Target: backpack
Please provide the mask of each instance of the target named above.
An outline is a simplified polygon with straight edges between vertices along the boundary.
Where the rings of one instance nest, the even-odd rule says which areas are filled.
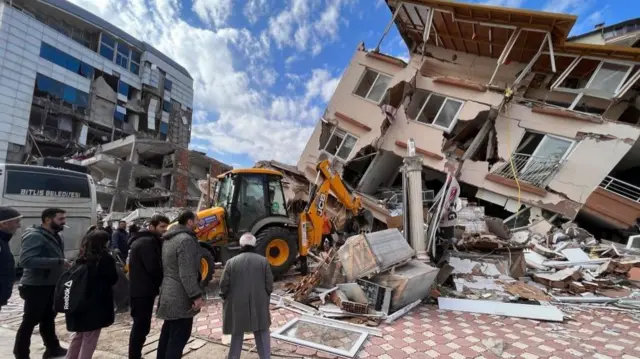
[[[72,267],[68,268],[61,276],[58,281],[55,289],[54,298],[54,308],[57,313],[75,313],[81,310],[85,305],[86,299],[88,292],[89,272],[87,264],[83,263],[75,263]]]

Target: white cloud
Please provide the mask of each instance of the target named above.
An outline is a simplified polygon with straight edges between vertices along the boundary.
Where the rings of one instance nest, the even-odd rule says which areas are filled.
[[[324,46],[336,40],[341,21],[347,23],[341,16],[341,8],[354,5],[357,0],[328,0],[324,3],[318,0],[292,0],[287,7],[278,14],[270,18],[267,32],[274,40],[278,48],[291,47],[301,51],[309,51],[314,55],[319,54]]]
[[[203,22],[216,26],[221,26],[225,24],[231,14],[232,8],[232,0],[193,0],[193,10]]]
[[[266,0],[248,0],[245,4],[243,11],[243,13],[247,19],[251,24],[255,24],[260,18],[268,13],[268,5]]]
[[[578,15],[582,13],[587,8],[591,5],[591,1],[587,0],[549,0],[544,7],[543,11],[553,12],[560,13],[568,13]]]
[[[323,69],[314,69],[312,72],[312,76],[306,84],[306,93],[305,98],[309,101],[313,98],[319,96],[324,102],[328,102],[331,98],[339,82],[340,78],[333,78],[327,70]]]

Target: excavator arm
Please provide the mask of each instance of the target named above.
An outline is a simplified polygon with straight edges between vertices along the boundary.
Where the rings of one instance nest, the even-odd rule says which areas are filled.
[[[329,160],[323,160],[317,164],[316,168],[317,172],[316,180],[311,189],[310,194],[310,199],[305,209],[300,215],[299,236],[299,252],[301,256],[306,256],[311,248],[320,246],[322,241],[322,235],[323,215],[328,197],[332,192],[340,203],[356,218],[360,219],[360,222],[370,225],[373,217],[365,213],[367,210],[363,208],[360,197],[352,195],[343,182],[341,177],[332,169]]]

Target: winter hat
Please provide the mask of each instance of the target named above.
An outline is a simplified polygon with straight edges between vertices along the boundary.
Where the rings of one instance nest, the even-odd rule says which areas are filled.
[[[0,223],[5,223],[5,222],[21,218],[23,217],[20,212],[10,207],[3,206],[1,207],[0,208]]]
[[[240,246],[250,246],[255,247],[256,243],[256,237],[249,233],[244,233],[241,237],[239,241]]]

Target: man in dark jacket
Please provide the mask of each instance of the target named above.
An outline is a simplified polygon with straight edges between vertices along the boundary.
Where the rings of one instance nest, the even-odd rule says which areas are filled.
[[[194,230],[196,223],[196,215],[191,211],[184,211],[178,218],[178,223],[165,234],[162,249],[163,277],[158,303],[157,317],[164,320],[157,350],[157,359],[179,359],[190,336],[193,324],[193,318],[204,305],[203,294],[203,289],[200,285],[199,271],[201,254]]]
[[[126,262],[127,257],[129,249],[128,242],[128,238],[129,238],[128,234],[126,230],[126,221],[120,221],[119,225],[117,230],[113,232],[111,242],[111,249],[118,249],[120,253],[119,255],[123,262]]]
[[[227,359],[240,359],[243,343],[244,333],[250,332],[254,334],[257,348],[260,359],[270,358],[270,334],[269,329],[271,324],[270,309],[270,298],[273,288],[273,278],[270,265],[264,256],[255,253],[256,239],[251,233],[245,233],[240,237],[241,253],[227,261],[220,281],[221,295],[224,301],[223,306],[223,333],[231,336],[231,342]]]
[[[129,280],[131,315],[133,319],[133,326],[130,334],[129,351],[129,359],[140,359],[145,341],[150,329],[155,299],[158,294],[163,277],[162,260],[162,236],[167,230],[169,219],[162,215],[154,215],[151,219],[147,229],[131,234],[129,241]]]
[[[16,210],[9,207],[0,207],[0,308],[8,303],[12,293],[13,283],[15,279],[15,263],[13,255],[10,249],[9,242],[16,232],[20,227],[20,220],[23,216]]]
[[[57,208],[44,209],[41,216],[42,224],[25,230],[22,236],[22,245],[20,257],[20,264],[24,271],[20,282],[19,291],[20,295],[24,300],[23,320],[17,332],[14,348],[15,359],[24,359],[29,358],[31,339],[35,326],[39,324],[39,330],[46,348],[43,359],[58,357],[66,354],[67,350],[61,347],[55,332],[55,313],[53,303],[56,284],[64,269],[70,267],[70,262],[64,259],[64,244],[59,234],[64,228],[66,221],[65,211]]]

